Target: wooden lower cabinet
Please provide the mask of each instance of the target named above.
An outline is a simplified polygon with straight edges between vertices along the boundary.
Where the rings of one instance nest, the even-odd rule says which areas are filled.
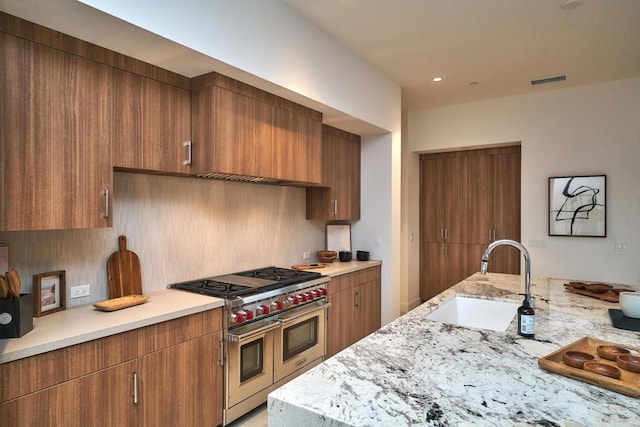
[[[5,403],[0,404],[0,420],[4,426],[114,426],[137,425],[137,412],[132,404],[133,388],[132,372],[136,370],[136,362],[132,361],[45,389]]]
[[[10,426],[101,426],[222,425],[223,370],[221,365],[222,309],[216,309],[65,348],[0,365],[2,384],[0,388],[0,424]]]
[[[328,301],[332,306],[328,309],[327,328],[326,352],[325,359],[330,357],[375,331],[381,327],[381,268],[377,266],[335,277],[330,282],[328,288]]]

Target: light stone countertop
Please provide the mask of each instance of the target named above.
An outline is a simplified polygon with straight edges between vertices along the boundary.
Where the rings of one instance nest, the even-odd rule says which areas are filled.
[[[640,333],[612,328],[608,310],[620,305],[566,292],[563,285],[567,280],[534,278],[532,284],[536,315],[536,338],[532,340],[517,336],[517,316],[505,333],[461,327],[423,319],[433,309],[457,294],[489,298],[521,301],[524,288],[522,276],[490,273],[486,277],[477,273],[269,394],[268,401],[268,423],[282,427],[296,426],[304,419],[307,426],[377,426],[524,425],[597,426],[601,425],[638,426],[640,421],[640,400],[543,370],[538,365],[538,359],[580,339],[589,336],[624,345],[640,347]]]
[[[143,304],[111,312],[98,311],[90,304],[70,308],[34,319],[34,329],[20,338],[0,339],[0,363],[4,363],[100,338],[223,306],[223,299],[203,295],[179,290],[168,289],[146,294],[150,299]],[[324,268],[309,270],[333,277],[382,264],[381,261],[335,262]]]
[[[189,315],[223,306],[225,300],[195,293],[168,289],[146,294],[150,299],[142,304],[111,312],[97,310],[90,304],[74,307],[33,319],[34,329],[20,338],[0,339],[0,363],[4,363],[96,339]]]
[[[366,261],[361,261],[341,262],[337,260],[326,265],[326,267],[307,270],[305,271],[311,271],[320,273],[323,275],[333,277],[345,274],[372,267],[382,265],[381,261],[374,260]]]

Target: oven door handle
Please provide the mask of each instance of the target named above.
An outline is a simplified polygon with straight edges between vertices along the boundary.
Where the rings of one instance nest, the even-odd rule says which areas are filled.
[[[239,342],[260,334],[280,327],[282,323],[279,319],[274,319],[267,324],[268,325],[259,326],[244,333],[235,333],[230,331],[227,335],[229,341],[234,342]]]
[[[318,303],[311,308],[302,310],[302,306],[300,310],[301,311],[297,311],[286,313],[282,316],[278,316],[283,326],[284,325],[293,321],[303,316],[305,316],[316,311],[324,310],[328,309],[332,304],[328,302],[323,303]]]

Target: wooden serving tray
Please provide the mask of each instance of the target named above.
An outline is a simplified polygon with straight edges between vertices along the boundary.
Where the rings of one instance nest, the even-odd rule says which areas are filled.
[[[587,287],[590,285],[599,285],[596,283],[588,283],[573,282],[569,283],[565,283],[565,289],[569,292],[592,297],[597,298],[604,301],[613,302],[619,302],[619,292],[624,291],[631,292],[635,292],[635,290],[622,287],[615,287],[611,285],[611,289],[600,293],[591,291],[587,289],[583,289],[580,287]]]
[[[297,265],[292,266],[293,269],[298,270],[318,269],[327,267],[330,264],[324,263],[311,263],[313,264]]]
[[[93,304],[93,306],[99,310],[104,311],[114,311],[133,306],[141,304],[147,301],[149,297],[142,295],[129,295],[127,296],[121,297],[107,300]]]
[[[632,397],[640,397],[640,373],[630,372],[618,367],[615,362],[600,358],[597,353],[597,347],[601,345],[613,345],[634,351],[639,352],[640,348],[635,347],[622,344],[617,344],[590,337],[585,337],[538,360],[539,366],[543,369],[571,378],[591,384]],[[595,356],[597,362],[620,368],[621,374],[620,380],[608,377],[580,369],[571,367],[565,364],[562,357],[565,351],[579,351],[591,354]]]

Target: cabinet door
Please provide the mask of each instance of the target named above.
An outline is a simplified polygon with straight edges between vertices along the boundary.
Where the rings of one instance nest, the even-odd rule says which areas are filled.
[[[494,193],[492,200],[493,229],[495,230],[495,239],[509,239],[519,241],[521,237],[520,232],[521,208],[520,196],[521,192],[521,164],[520,149],[516,152],[500,153],[493,156],[493,168],[492,185]],[[521,253],[515,248],[509,246],[496,248],[492,271],[504,273],[519,274]]]
[[[456,156],[446,159],[444,171],[445,175],[444,201],[445,227],[444,234],[446,243],[466,243],[468,239],[468,224],[469,218],[473,213],[470,209],[468,194],[469,178],[469,158]]]
[[[192,93],[192,104],[193,160],[192,169],[194,173],[207,173],[212,172],[256,176],[256,146],[255,141],[256,127],[256,103],[254,99],[217,86],[208,86]]]
[[[421,213],[420,211],[422,234],[423,232],[422,240],[425,242],[440,242],[444,241],[444,199],[446,184],[444,171],[446,164],[445,159],[439,158],[427,158],[421,159]]]
[[[322,134],[322,176],[320,188],[315,187],[307,189],[307,219],[348,220],[358,220],[360,216],[360,172],[361,168],[360,153],[360,144],[358,136],[324,126]]]
[[[355,295],[352,288],[343,291],[334,293],[330,291],[328,297],[328,302],[332,304],[327,311],[327,328],[326,351],[325,359],[330,357],[350,345],[352,330],[353,332],[353,324],[351,323],[354,307]]]
[[[158,351],[140,358],[138,370],[138,402],[140,413],[141,425],[153,426],[164,425],[218,425],[222,423],[222,368],[220,364],[221,332],[212,334]]]
[[[138,425],[137,415],[133,398],[134,394],[134,384],[132,374],[135,370],[136,361],[131,361],[53,387],[4,403],[0,405],[0,419],[3,425],[20,427],[35,426],[115,426]]]
[[[334,154],[334,163],[337,167],[335,172],[334,185],[335,208],[336,214],[335,220],[356,220],[360,219],[360,143],[345,139],[339,139],[337,148]]]
[[[480,154],[472,157],[469,163],[469,189],[468,193],[470,210],[468,218],[469,239],[468,243],[473,244],[488,245],[493,239],[493,228],[492,199],[495,195],[495,191],[492,187],[493,177],[494,179],[492,155],[486,154]]]
[[[0,141],[3,157],[3,218],[5,230],[54,229],[104,227],[110,225],[110,215],[106,212],[105,191],[112,188],[112,169],[110,155],[111,92],[112,74],[110,67],[83,58],[4,34],[0,34],[2,78],[0,82],[0,112],[2,123]]]
[[[115,167],[174,173],[188,173],[190,169],[186,162],[190,153],[184,143],[191,140],[191,96],[189,91],[128,72],[114,69],[113,163]]]
[[[380,280],[376,279],[359,285],[356,291],[356,307],[358,311],[358,319],[361,323],[360,334],[360,338],[364,337],[381,328],[381,295]]]

